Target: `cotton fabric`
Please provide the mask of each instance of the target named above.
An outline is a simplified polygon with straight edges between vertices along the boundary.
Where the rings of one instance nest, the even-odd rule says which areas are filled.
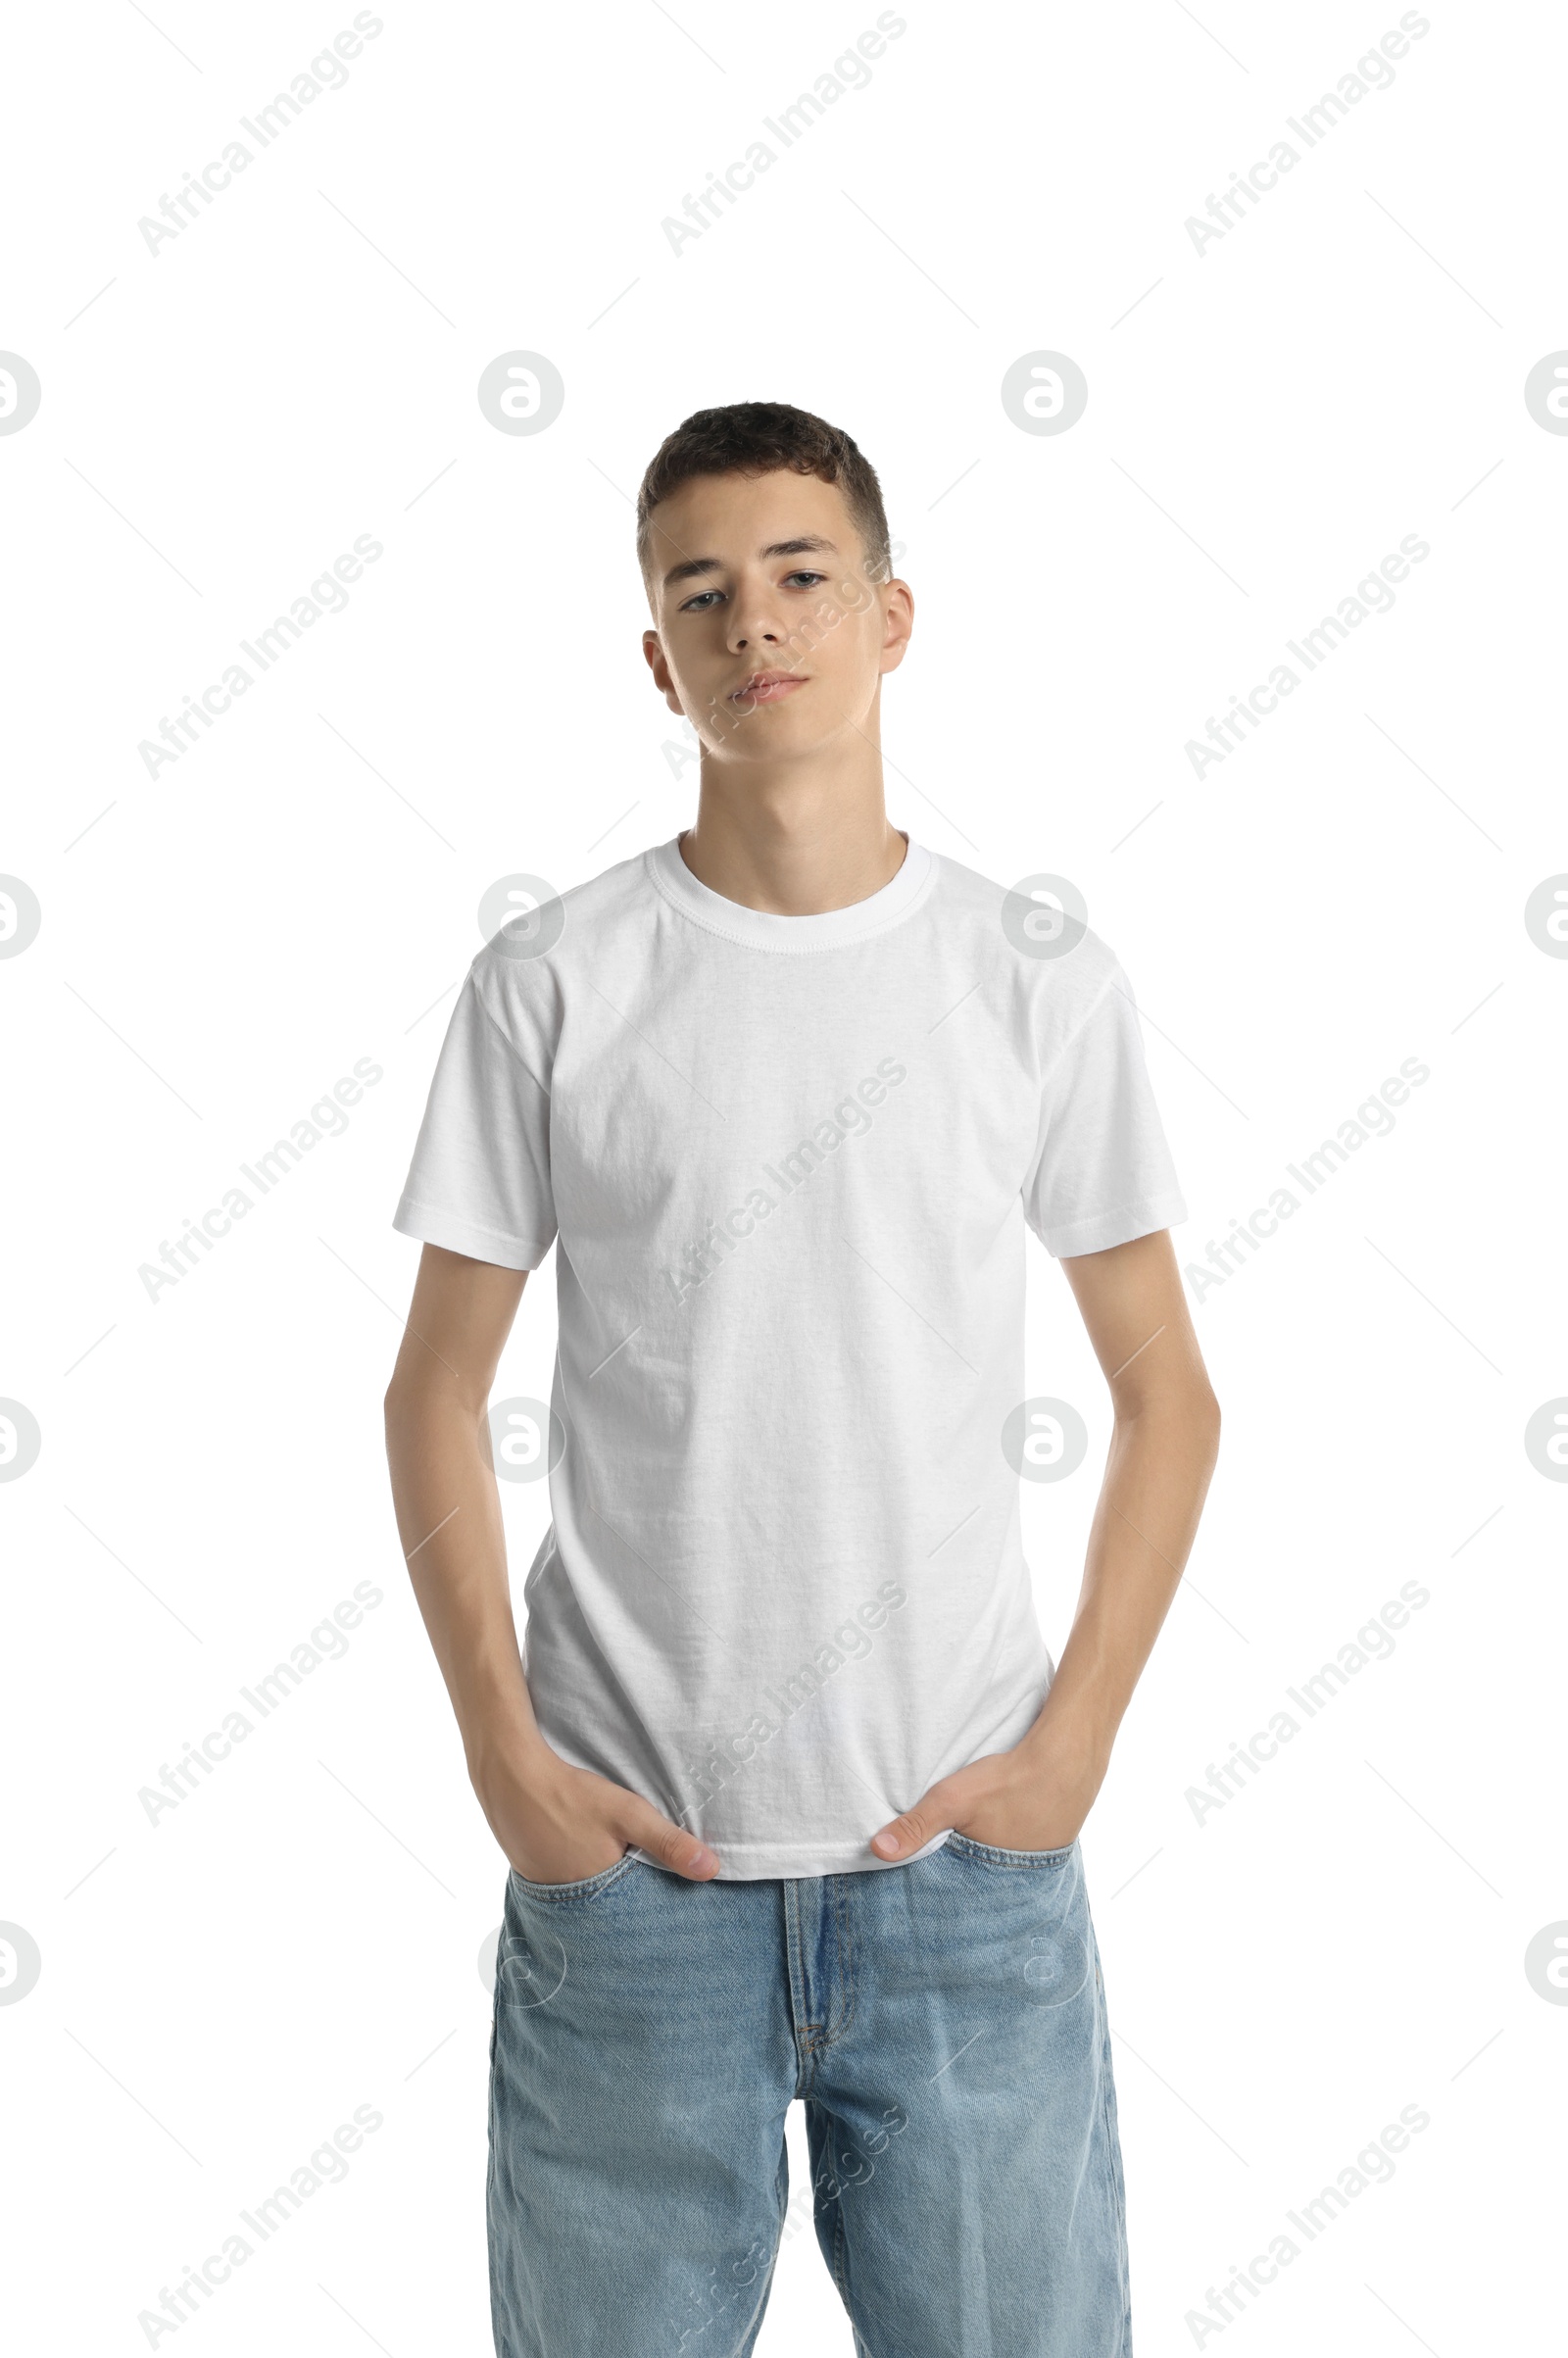
[[[1054,1671],[1034,1611],[1004,1425],[1024,1398],[1025,1231],[1056,1257],[1100,1252],[1186,1217],[1149,1080],[1131,986],[1113,953],[1091,930],[1041,941],[1003,888],[913,841],[889,884],[852,907],[803,917],[757,911],[715,894],[687,869],[677,839],[614,866],[499,936],[475,957],[450,1019],[396,1225],[405,1234],[509,1268],[534,1270],[556,1244],[559,1344],[551,1405],[564,1446],[550,1477],[551,1524],[523,1584],[525,1676],[542,1734],[563,1758],[629,1787],[716,1848],[725,1880],[883,1871],[868,1837],[945,1774],[1019,1742],[1037,1715]]]

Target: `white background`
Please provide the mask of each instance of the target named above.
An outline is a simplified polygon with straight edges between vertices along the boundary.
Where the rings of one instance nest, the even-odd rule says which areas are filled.
[[[10,1064],[10,1265],[0,1388],[40,1422],[38,1463],[3,1488],[7,1836],[0,1911],[40,1945],[38,1986],[0,2013],[16,2347],[135,2352],[139,2315],[362,2103],[384,2116],[354,2161],[160,2349],[487,2352],[482,2197],[488,1996],[476,1962],[504,1884],[402,1568],[386,1493],[380,1408],[417,1252],[388,1225],[482,892],[518,869],[567,887],[688,821],[696,776],[644,671],[630,499],[659,439],[697,406],[785,398],[848,427],[877,466],[918,612],[912,654],[883,696],[894,820],[995,879],[1065,872],[1139,986],[1152,1073],[1193,1214],[1177,1250],[1193,1265],[1408,1057],[1431,1078],[1195,1315],[1227,1420],[1207,1519],[1084,1842],[1115,2028],[1141,2358],[1194,2348],[1188,2316],[1408,2104],[1431,2126],[1214,2343],[1284,2357],[1541,2347],[1568,2017],[1526,1980],[1526,1942],[1568,1913],[1558,1794],[1564,1490],[1526,1459],[1526,1418],[1568,1389],[1560,1234],[1563,962],[1526,935],[1526,896],[1567,865],[1558,721],[1567,442],[1527,414],[1526,372],[1562,345],[1562,19],[1544,7],[1430,8],[1426,37],[1312,149],[1285,128],[1399,21],[1389,6],[905,9],[906,32],[722,219],[675,255],[660,225],[874,23],[875,9],[391,7],[350,71],[156,256],[136,225],[330,43],[353,10],[96,4],[13,25],[3,165],[12,249],[0,336],[42,379],[39,415],[1,446],[11,688],[3,867],[39,896],[42,931],[0,974]],[[1024,1493],[1040,1615],[1056,1646],[1069,1617],[1108,1418],[1060,1273],[1031,1247],[1030,1389],[1080,1404],[1093,1449],[1072,1480]],[[363,1580],[383,1592],[349,1645],[156,1826],[137,1795]],[[156,1302],[136,1272],[363,1057],[383,1069],[349,1120]],[[364,533],[384,547],[350,596],[156,779],[136,750]],[[1184,748],[1411,533],[1431,555],[1237,752],[1197,777]],[[1431,1600],[1248,1789],[1199,1823],[1187,1793],[1409,1580]],[[849,2328],[808,2230],[786,2240],[760,2349],[849,2351]],[[474,398],[483,366],[516,347],[548,355],[566,382],[564,414],[536,437],[496,432]],[[999,399],[1004,369],[1038,348],[1073,356],[1091,395],[1071,432],[1024,434]],[[1284,135],[1301,161],[1201,255],[1183,223]],[[549,1276],[531,1285],[496,1391],[548,1396],[554,1313]],[[532,1558],[546,1496],[506,1492],[514,1566]]]

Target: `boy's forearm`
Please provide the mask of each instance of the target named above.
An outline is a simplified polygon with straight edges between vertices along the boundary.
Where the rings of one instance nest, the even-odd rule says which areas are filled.
[[[500,1500],[494,1473],[480,1453],[477,1419],[460,1400],[430,1387],[387,1399],[386,1429],[394,1504],[411,1581],[458,1720],[472,1782],[481,1793],[488,1770],[500,1759],[514,1765],[544,1751],[525,1684],[509,1590]]]
[[[1187,1380],[1141,1387],[1141,1397],[1118,1415],[1091,1536],[1077,1613],[1044,1704],[1024,1739],[1008,1750],[986,1755],[939,1781],[870,1839],[872,1848],[885,1860],[913,1855],[942,1826],[955,1826],[978,1841],[1019,1850],[1054,1850],[1074,1842],[1102,1784],[1116,1732],[1179,1582],[1217,1454],[1218,1410],[1197,1365]]]
[[[526,1275],[426,1243],[397,1366],[385,1397],[386,1441],[396,1515],[412,1584],[458,1720],[470,1780],[492,1831],[514,1873],[532,1881],[568,1884],[611,1868],[634,1844],[645,1858],[692,1880],[710,1880],[721,1863],[709,1846],[630,1789],[567,1761],[541,1735],[526,1685],[510,1593],[501,1501],[488,1445],[487,1408],[502,1352]]]
[[[1090,1540],[1077,1611],[1045,1705],[1020,1749],[1033,1758],[1073,1759],[1097,1787],[1124,1714],[1168,1609],[1191,1548],[1217,1453],[1219,1416],[1206,1390],[1153,1398],[1131,1416],[1117,1420]]]

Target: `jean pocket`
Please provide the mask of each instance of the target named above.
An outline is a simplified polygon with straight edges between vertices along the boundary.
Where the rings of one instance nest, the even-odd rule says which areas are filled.
[[[509,1868],[509,1880],[514,1891],[525,1898],[556,1903],[592,1899],[608,1889],[626,1873],[637,1861],[635,1853],[628,1849],[621,1858],[589,1878],[564,1883],[535,1882],[523,1877],[514,1868]]]
[[[1059,1870],[1072,1860],[1077,1850],[1076,1842],[1053,1850],[1026,1850],[1005,1848],[981,1842],[955,1830],[949,1833],[943,1848],[973,1859],[980,1863],[1005,1869],[1022,1870],[1031,1869]]]

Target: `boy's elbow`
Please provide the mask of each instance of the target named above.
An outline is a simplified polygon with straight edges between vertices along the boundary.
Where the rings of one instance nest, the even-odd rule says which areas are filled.
[[[1212,1464],[1218,1453],[1222,1421],[1219,1402],[1203,1369],[1200,1366],[1151,1386],[1130,1413],[1135,1420],[1150,1419],[1152,1428],[1182,1436],[1184,1445]]]
[[[401,1362],[389,1381],[383,1400],[383,1422],[389,1445],[406,1434],[418,1421],[422,1403],[422,1389],[416,1378],[412,1378]]]
[[[1222,1426],[1222,1414],[1217,1398],[1204,1376],[1198,1386],[1192,1404],[1192,1413],[1211,1465],[1218,1457]]]

